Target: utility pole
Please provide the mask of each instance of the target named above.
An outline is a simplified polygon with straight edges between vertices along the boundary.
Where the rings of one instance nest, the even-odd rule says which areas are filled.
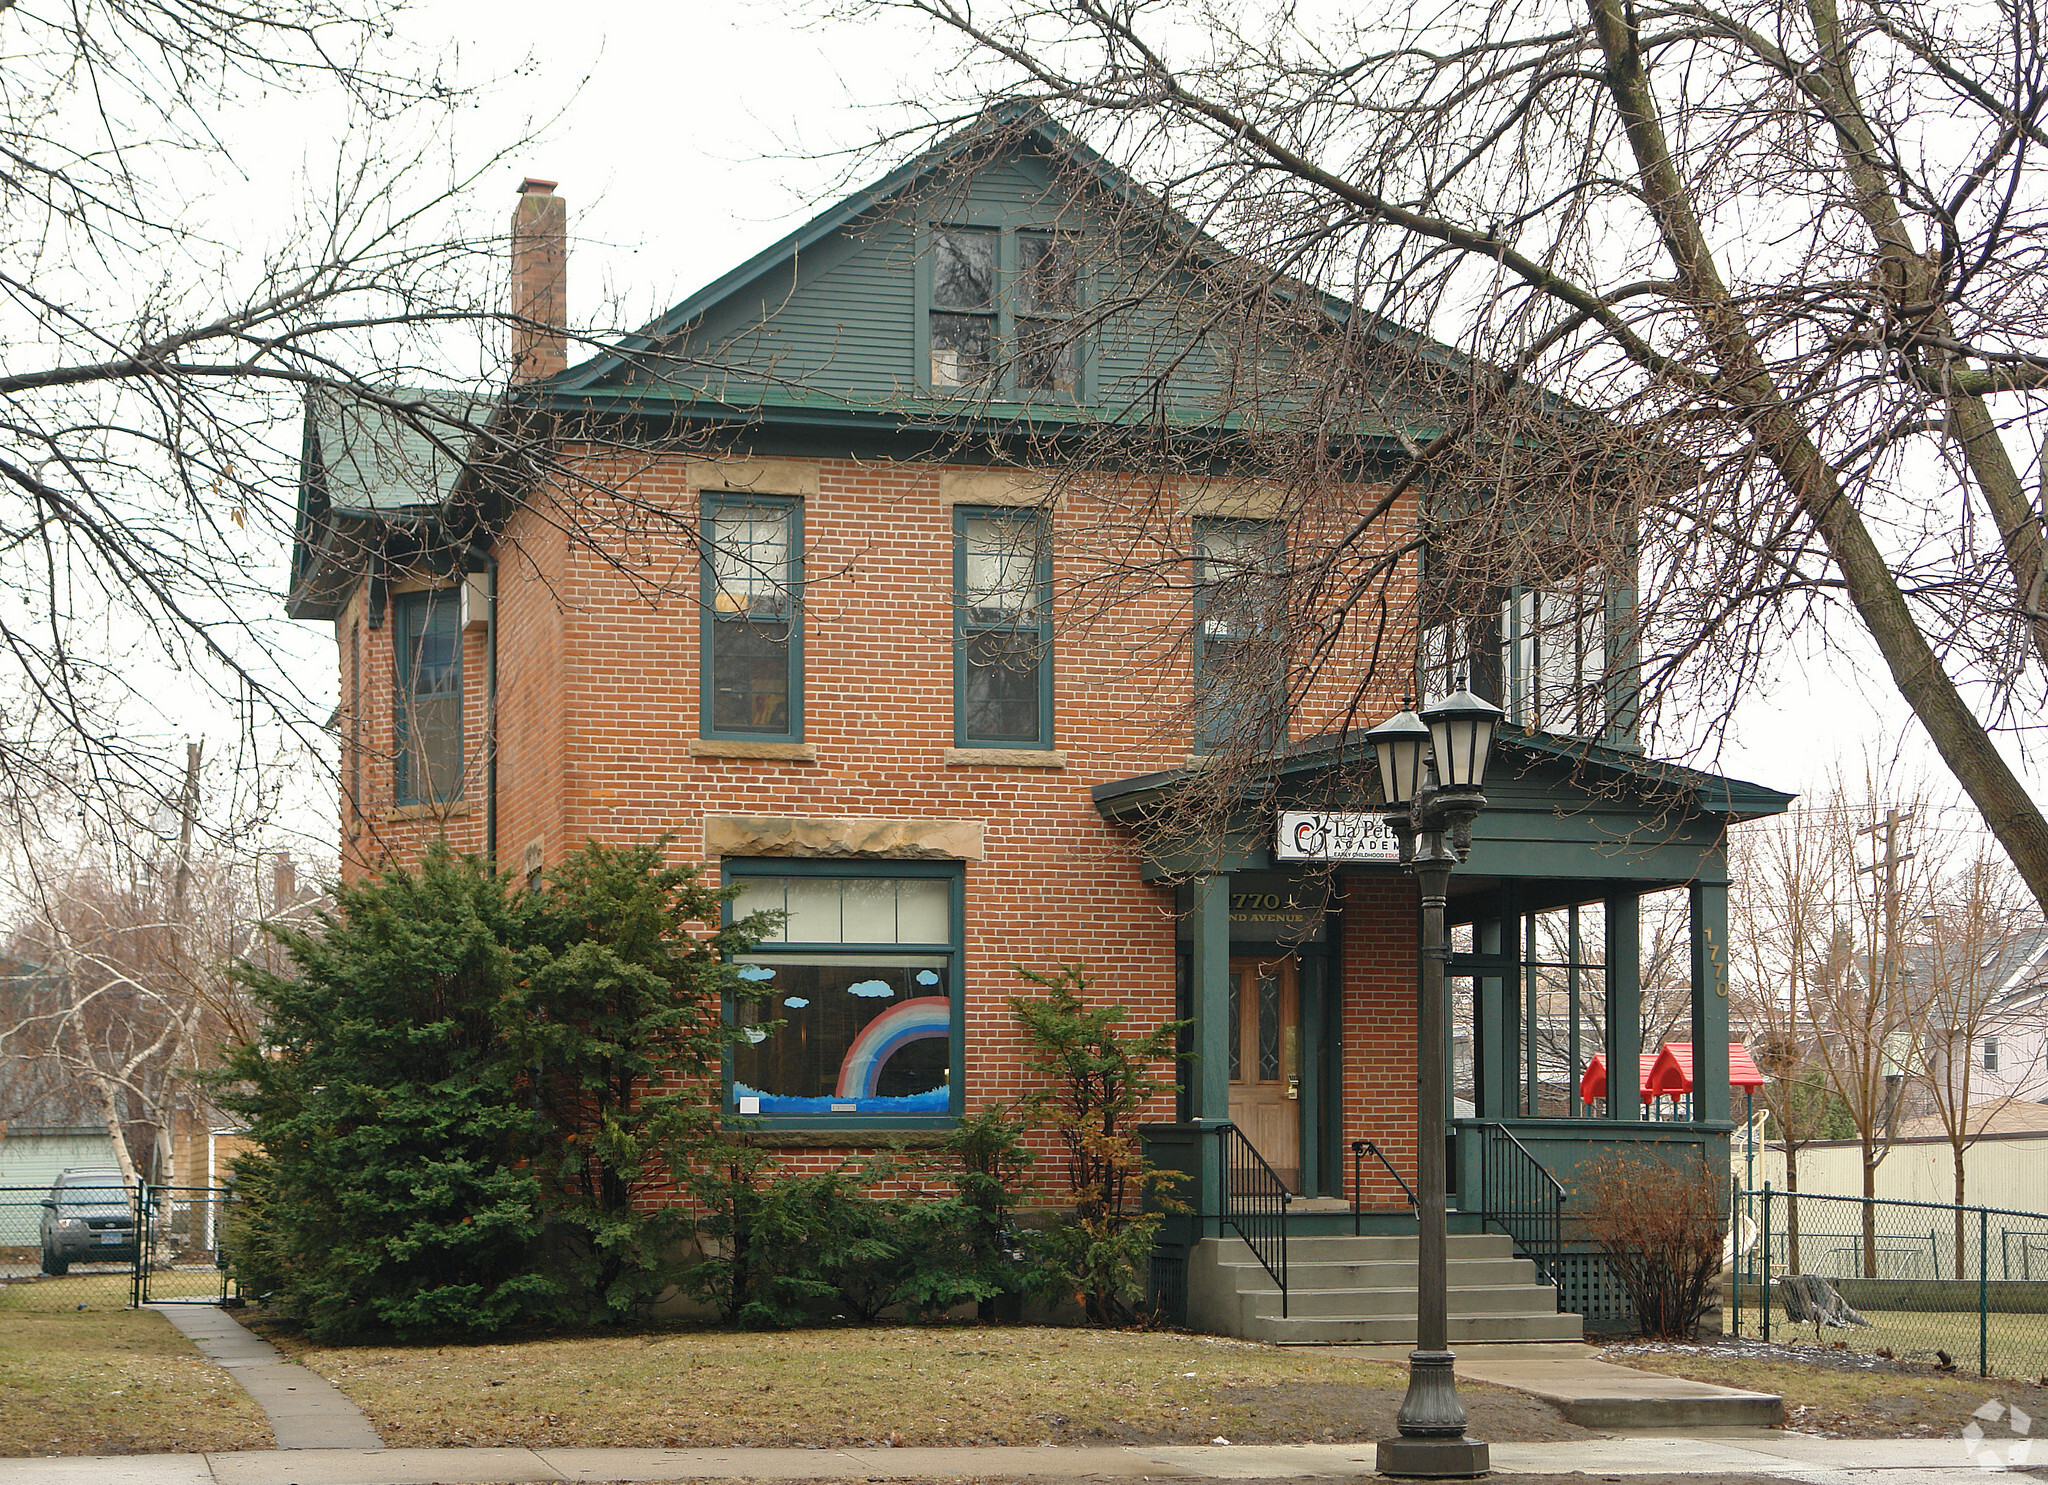
[[[1873,836],[1874,860],[1867,866],[1858,864],[1857,875],[1871,874],[1881,895],[1881,950],[1874,934],[1867,958],[1872,1014],[1878,1018],[1877,1069],[1884,1086],[1884,1151],[1896,1137],[1910,1048],[1900,1057],[1893,1054],[1894,1042],[1907,1023],[1899,940],[1900,898],[1899,868],[1918,853],[1899,850],[1899,829],[1911,821],[1914,810],[1887,809],[1883,820],[1857,829],[1856,836]],[[1863,1149],[1863,1223],[1864,1277],[1875,1277],[1875,1246],[1874,1209],[1867,1199],[1874,1196],[1875,1167],[1882,1155],[1873,1137]]]
[[[198,742],[188,742],[185,774],[180,800],[180,840],[178,861],[174,883],[174,904],[178,922],[183,925],[191,874],[191,851],[198,807],[200,766],[204,739]]]

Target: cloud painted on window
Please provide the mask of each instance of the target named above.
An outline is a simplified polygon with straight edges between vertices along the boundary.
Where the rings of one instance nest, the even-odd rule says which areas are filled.
[[[895,993],[892,987],[880,979],[872,979],[854,983],[848,987],[848,993],[856,997],[871,998],[892,998]]]
[[[740,979],[751,982],[761,982],[775,978],[776,971],[770,967],[750,964],[741,966],[737,972]]]
[[[766,1030],[756,1027],[744,1027],[743,1033],[747,1041],[751,1044],[757,1045],[766,1040],[768,1035]]]
[[[940,981],[937,973],[928,969],[919,972],[916,977],[917,983],[923,986],[930,986],[935,985]]]
[[[808,998],[797,996],[785,997],[783,1004],[787,1009],[800,1010],[807,1008],[811,1003]]]

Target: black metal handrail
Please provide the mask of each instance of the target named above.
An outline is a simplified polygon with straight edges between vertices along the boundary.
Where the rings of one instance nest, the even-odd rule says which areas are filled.
[[[1563,1209],[1566,1199],[1565,1189],[1508,1127],[1493,1122],[1468,1126],[1481,1134],[1482,1222],[1495,1224],[1512,1238],[1519,1253],[1533,1261],[1543,1279],[1557,1287],[1562,1310]]]
[[[1228,1123],[1218,1127],[1221,1174],[1219,1226],[1234,1229],[1277,1285],[1282,1299],[1282,1318],[1288,1315],[1287,1214],[1292,1197],[1283,1181],[1241,1130]]]
[[[1419,1205],[1414,1190],[1375,1143],[1368,1139],[1353,1140],[1351,1147],[1352,1163],[1351,1203],[1354,1220],[1354,1236],[1362,1234],[1362,1206],[1364,1159],[1367,1154],[1373,1156],[1402,1189],[1412,1210]]]

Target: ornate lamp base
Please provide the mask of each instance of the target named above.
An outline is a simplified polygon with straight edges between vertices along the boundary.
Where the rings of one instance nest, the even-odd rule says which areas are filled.
[[[1450,1351],[1416,1351],[1410,1354],[1410,1385],[1396,1419],[1401,1435],[1378,1442],[1376,1468],[1382,1475],[1427,1479],[1471,1479],[1490,1472],[1488,1445],[1464,1436],[1467,1418],[1455,1388],[1454,1357]]]

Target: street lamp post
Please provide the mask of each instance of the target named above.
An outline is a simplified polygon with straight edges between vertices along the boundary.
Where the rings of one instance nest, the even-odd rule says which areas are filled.
[[[1409,1387],[1397,1416],[1398,1436],[1378,1442],[1376,1468],[1385,1475],[1434,1479],[1475,1478],[1490,1471],[1488,1445],[1465,1437],[1467,1417],[1456,1391],[1453,1354],[1448,1346],[1445,1004],[1448,960],[1447,901],[1449,871],[1469,850],[1471,824],[1486,803],[1480,787],[1501,711],[1466,690],[1461,679],[1457,692],[1418,716],[1410,708],[1370,731],[1390,825],[1399,837],[1402,860],[1417,876],[1421,901],[1416,1072],[1418,1091],[1417,1216],[1417,1348],[1411,1353]]]

